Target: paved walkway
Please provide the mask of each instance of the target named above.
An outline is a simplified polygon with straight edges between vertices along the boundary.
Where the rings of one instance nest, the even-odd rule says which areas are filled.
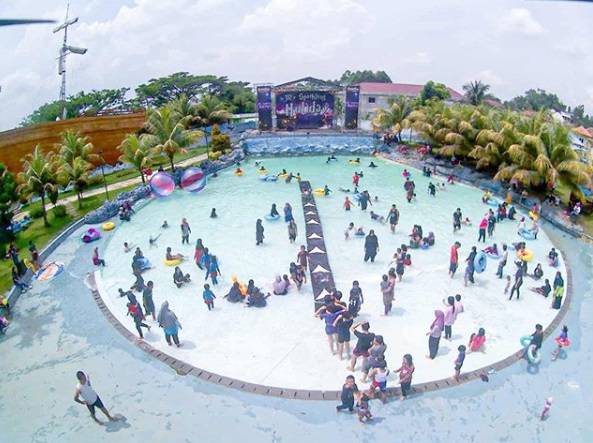
[[[537,368],[522,362],[490,376],[490,383],[475,382],[442,391],[413,396],[404,402],[372,403],[373,425],[359,426],[355,417],[345,414],[336,415],[332,404],[324,402],[278,399],[242,393],[178,374],[125,340],[98,311],[83,277],[93,269],[88,248],[78,242],[76,233],[52,255],[52,259],[65,261],[67,270],[49,283],[37,283],[31,292],[21,297],[14,311],[14,320],[5,337],[0,337],[2,385],[0,392],[0,413],[3,418],[2,440],[9,443],[78,441],[109,442],[173,441],[178,442],[227,442],[240,439],[244,442],[280,442],[325,441],[358,442],[397,441],[432,442],[472,441],[561,442],[587,442],[593,427],[588,417],[593,414],[592,387],[590,380],[593,346],[591,341],[593,308],[591,293],[593,249],[553,229],[550,234],[557,246],[568,253],[567,260],[573,271],[575,295],[566,319],[572,343],[566,355],[555,362],[548,360],[555,343],[549,338],[543,345],[543,362]],[[120,417],[120,421],[99,428],[89,417],[86,409],[72,400],[78,369],[90,373],[93,385],[110,411]],[[549,421],[541,422],[538,418],[547,396],[554,396]],[[518,325],[518,329],[530,332],[532,325]],[[343,380],[335,380],[338,389]]]

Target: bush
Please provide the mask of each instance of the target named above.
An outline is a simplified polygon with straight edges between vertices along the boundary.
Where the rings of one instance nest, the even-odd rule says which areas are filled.
[[[62,205],[57,205],[59,206],[54,207],[52,211],[55,217],[58,218],[62,218],[66,216],[67,214],[66,208]]]
[[[209,156],[209,160],[211,161],[215,161],[216,160],[222,155],[223,155],[223,152],[210,152]]]
[[[211,142],[211,149],[213,153],[216,152],[223,153],[231,147],[230,139],[230,135],[226,134],[222,134],[220,130],[218,125],[215,124],[212,129]]]
[[[42,207],[38,206],[40,207],[35,207],[30,210],[29,212],[29,216],[34,219],[38,219],[43,217],[43,211]]]

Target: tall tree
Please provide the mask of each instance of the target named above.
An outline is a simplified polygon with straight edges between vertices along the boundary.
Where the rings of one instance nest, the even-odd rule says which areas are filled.
[[[130,104],[125,97],[130,88],[94,90],[88,93],[83,92],[67,97],[65,105],[68,118],[78,117],[84,115],[94,115],[108,110],[125,109],[130,109]],[[62,107],[63,105],[61,101],[55,101],[41,105],[21,122],[21,126],[27,126],[46,122],[50,122],[62,117]]]
[[[559,98],[556,94],[546,92],[545,90],[537,88],[539,89],[531,89],[525,92],[525,94],[520,96],[515,97],[509,101],[505,102],[505,105],[517,110],[529,110],[533,111],[550,110],[562,111],[566,110],[566,106]]]
[[[204,95],[198,103],[191,108],[191,118],[189,121],[189,125],[193,127],[203,128],[212,127],[215,123],[219,125],[227,122],[234,116],[228,109],[228,105],[220,100],[218,97],[211,95]],[[206,137],[206,144],[208,145],[207,133],[205,130],[202,134]]]
[[[388,74],[385,73],[385,71],[378,71],[366,70],[353,72],[347,69],[342,75],[339,81],[340,84],[346,85],[350,85],[357,84],[363,82],[391,83],[392,81]]]
[[[8,229],[11,225],[13,213],[11,210],[11,206],[13,202],[17,201],[18,195],[16,191],[17,185],[12,174],[6,167],[6,166],[0,163],[0,244],[3,244],[12,239],[12,231]]]
[[[419,100],[419,104],[423,106],[428,104],[433,101],[441,101],[446,100],[450,97],[450,93],[448,89],[444,84],[440,83],[436,83],[431,80],[426,83],[420,93]]]
[[[118,160],[135,168],[139,172],[144,186],[146,184],[144,174],[144,170],[151,166],[153,156],[151,147],[144,135],[140,136],[136,134],[127,134],[124,140],[117,148],[122,154]]]
[[[388,131],[394,134],[401,143],[401,133],[403,129],[409,127],[411,123],[409,117],[413,110],[411,100],[405,96],[398,96],[389,102],[391,105],[389,109],[378,109],[371,123],[374,130],[384,132]]]
[[[144,135],[147,144],[152,148],[153,155],[166,155],[170,162],[172,171],[175,171],[174,159],[175,155],[187,153],[187,148],[198,140],[204,134],[200,131],[191,131],[186,129],[188,117],[182,117],[173,104],[156,109],[149,109],[147,121],[145,126],[148,134]]]
[[[485,98],[487,93],[490,88],[489,84],[485,84],[479,80],[475,81],[471,81],[463,86],[463,90],[465,91],[465,95],[471,104],[476,106],[482,103]]]
[[[45,226],[49,226],[45,205],[45,199],[48,194],[57,192],[57,180],[55,154],[51,152],[44,154],[40,145],[37,145],[33,153],[27,155],[22,161],[22,165],[23,172],[18,173],[18,180],[21,184],[17,188],[17,192],[21,195],[28,198],[34,195],[41,197],[43,218]]]

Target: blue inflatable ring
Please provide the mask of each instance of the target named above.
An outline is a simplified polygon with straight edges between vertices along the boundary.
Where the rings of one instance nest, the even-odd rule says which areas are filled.
[[[520,231],[520,234],[524,239],[529,240],[534,240],[535,238],[535,236],[533,232],[529,230],[525,229],[524,229]]]
[[[491,198],[486,201],[486,203],[487,205],[495,207],[499,205],[499,202],[494,199]]]
[[[520,338],[520,342],[523,347],[527,347],[530,345],[532,338],[531,336],[524,336]]]
[[[479,251],[475,257],[474,260],[474,268],[477,273],[483,273],[486,268],[487,262],[487,258],[486,254],[482,251]]]
[[[267,220],[270,221],[276,221],[280,219],[280,216],[278,215],[273,216],[269,214],[267,214],[263,217]]]
[[[500,258],[500,254],[496,254],[489,252],[485,252],[486,256],[491,259],[498,259]]]

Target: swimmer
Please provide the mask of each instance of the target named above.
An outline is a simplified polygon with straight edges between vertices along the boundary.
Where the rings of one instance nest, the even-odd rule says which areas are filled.
[[[356,158],[356,159],[348,161],[351,163],[360,163],[360,158]]]
[[[350,189],[344,189],[346,188],[339,187],[339,190],[342,192],[349,193],[350,191]]]
[[[379,200],[378,196],[375,196],[374,198],[374,202],[378,202]]]
[[[374,213],[373,211],[370,211],[370,218],[373,220],[378,221],[382,223],[384,222],[384,217]]]
[[[171,247],[167,247],[166,254],[166,260],[170,261],[175,260],[183,260],[186,258],[181,254],[172,254],[171,251]]]
[[[162,225],[161,228],[168,228],[169,226],[167,221],[165,220]]]
[[[296,178],[298,183],[301,183],[302,178],[301,177],[299,172],[297,172]]]
[[[210,215],[210,218],[217,218],[218,216],[216,212],[216,209],[214,208],[213,207]]]
[[[131,251],[135,246],[135,244],[129,244],[126,242],[124,242],[123,246],[125,254]]]
[[[376,168],[377,166],[372,160],[371,163],[369,165],[370,168]]]
[[[286,175],[288,174],[286,170],[287,169],[282,169],[282,172],[279,174],[277,175]]]
[[[343,207],[344,207],[344,210],[349,211],[351,210],[351,202],[348,197],[347,195],[345,198],[345,199]]]
[[[363,227],[360,227],[356,229],[355,235],[360,236],[364,236],[365,234],[364,229],[363,231]]]
[[[259,169],[259,171],[266,171],[265,167],[262,165]]]
[[[287,183],[290,183],[293,177],[293,174],[292,173],[288,173],[285,179],[286,184]]]
[[[261,162],[260,161],[256,161],[255,164],[256,168],[258,166],[260,166]],[[239,165],[240,165],[240,163],[236,163]]]
[[[362,172],[361,170],[358,174],[360,178],[363,178],[364,176],[363,170]]]
[[[279,217],[279,214],[276,207],[276,204],[272,204],[272,206],[270,212],[270,216],[273,217]]]
[[[348,226],[344,232],[345,238],[346,239],[348,239],[350,234],[354,232],[355,228],[354,229],[354,224],[352,221]]]
[[[329,196],[329,195],[332,191],[329,189],[327,185],[325,185],[324,188],[324,194],[325,196]]]
[[[157,245],[156,243],[161,234],[159,234],[154,237],[151,235],[149,239],[149,244],[152,249],[153,245],[155,248]]]
[[[471,220],[467,217],[466,216],[465,220],[461,221],[461,225],[462,224],[466,226],[472,226],[472,224]]]
[[[242,174],[243,172],[241,168],[239,167],[237,167],[235,171],[235,174]]]

